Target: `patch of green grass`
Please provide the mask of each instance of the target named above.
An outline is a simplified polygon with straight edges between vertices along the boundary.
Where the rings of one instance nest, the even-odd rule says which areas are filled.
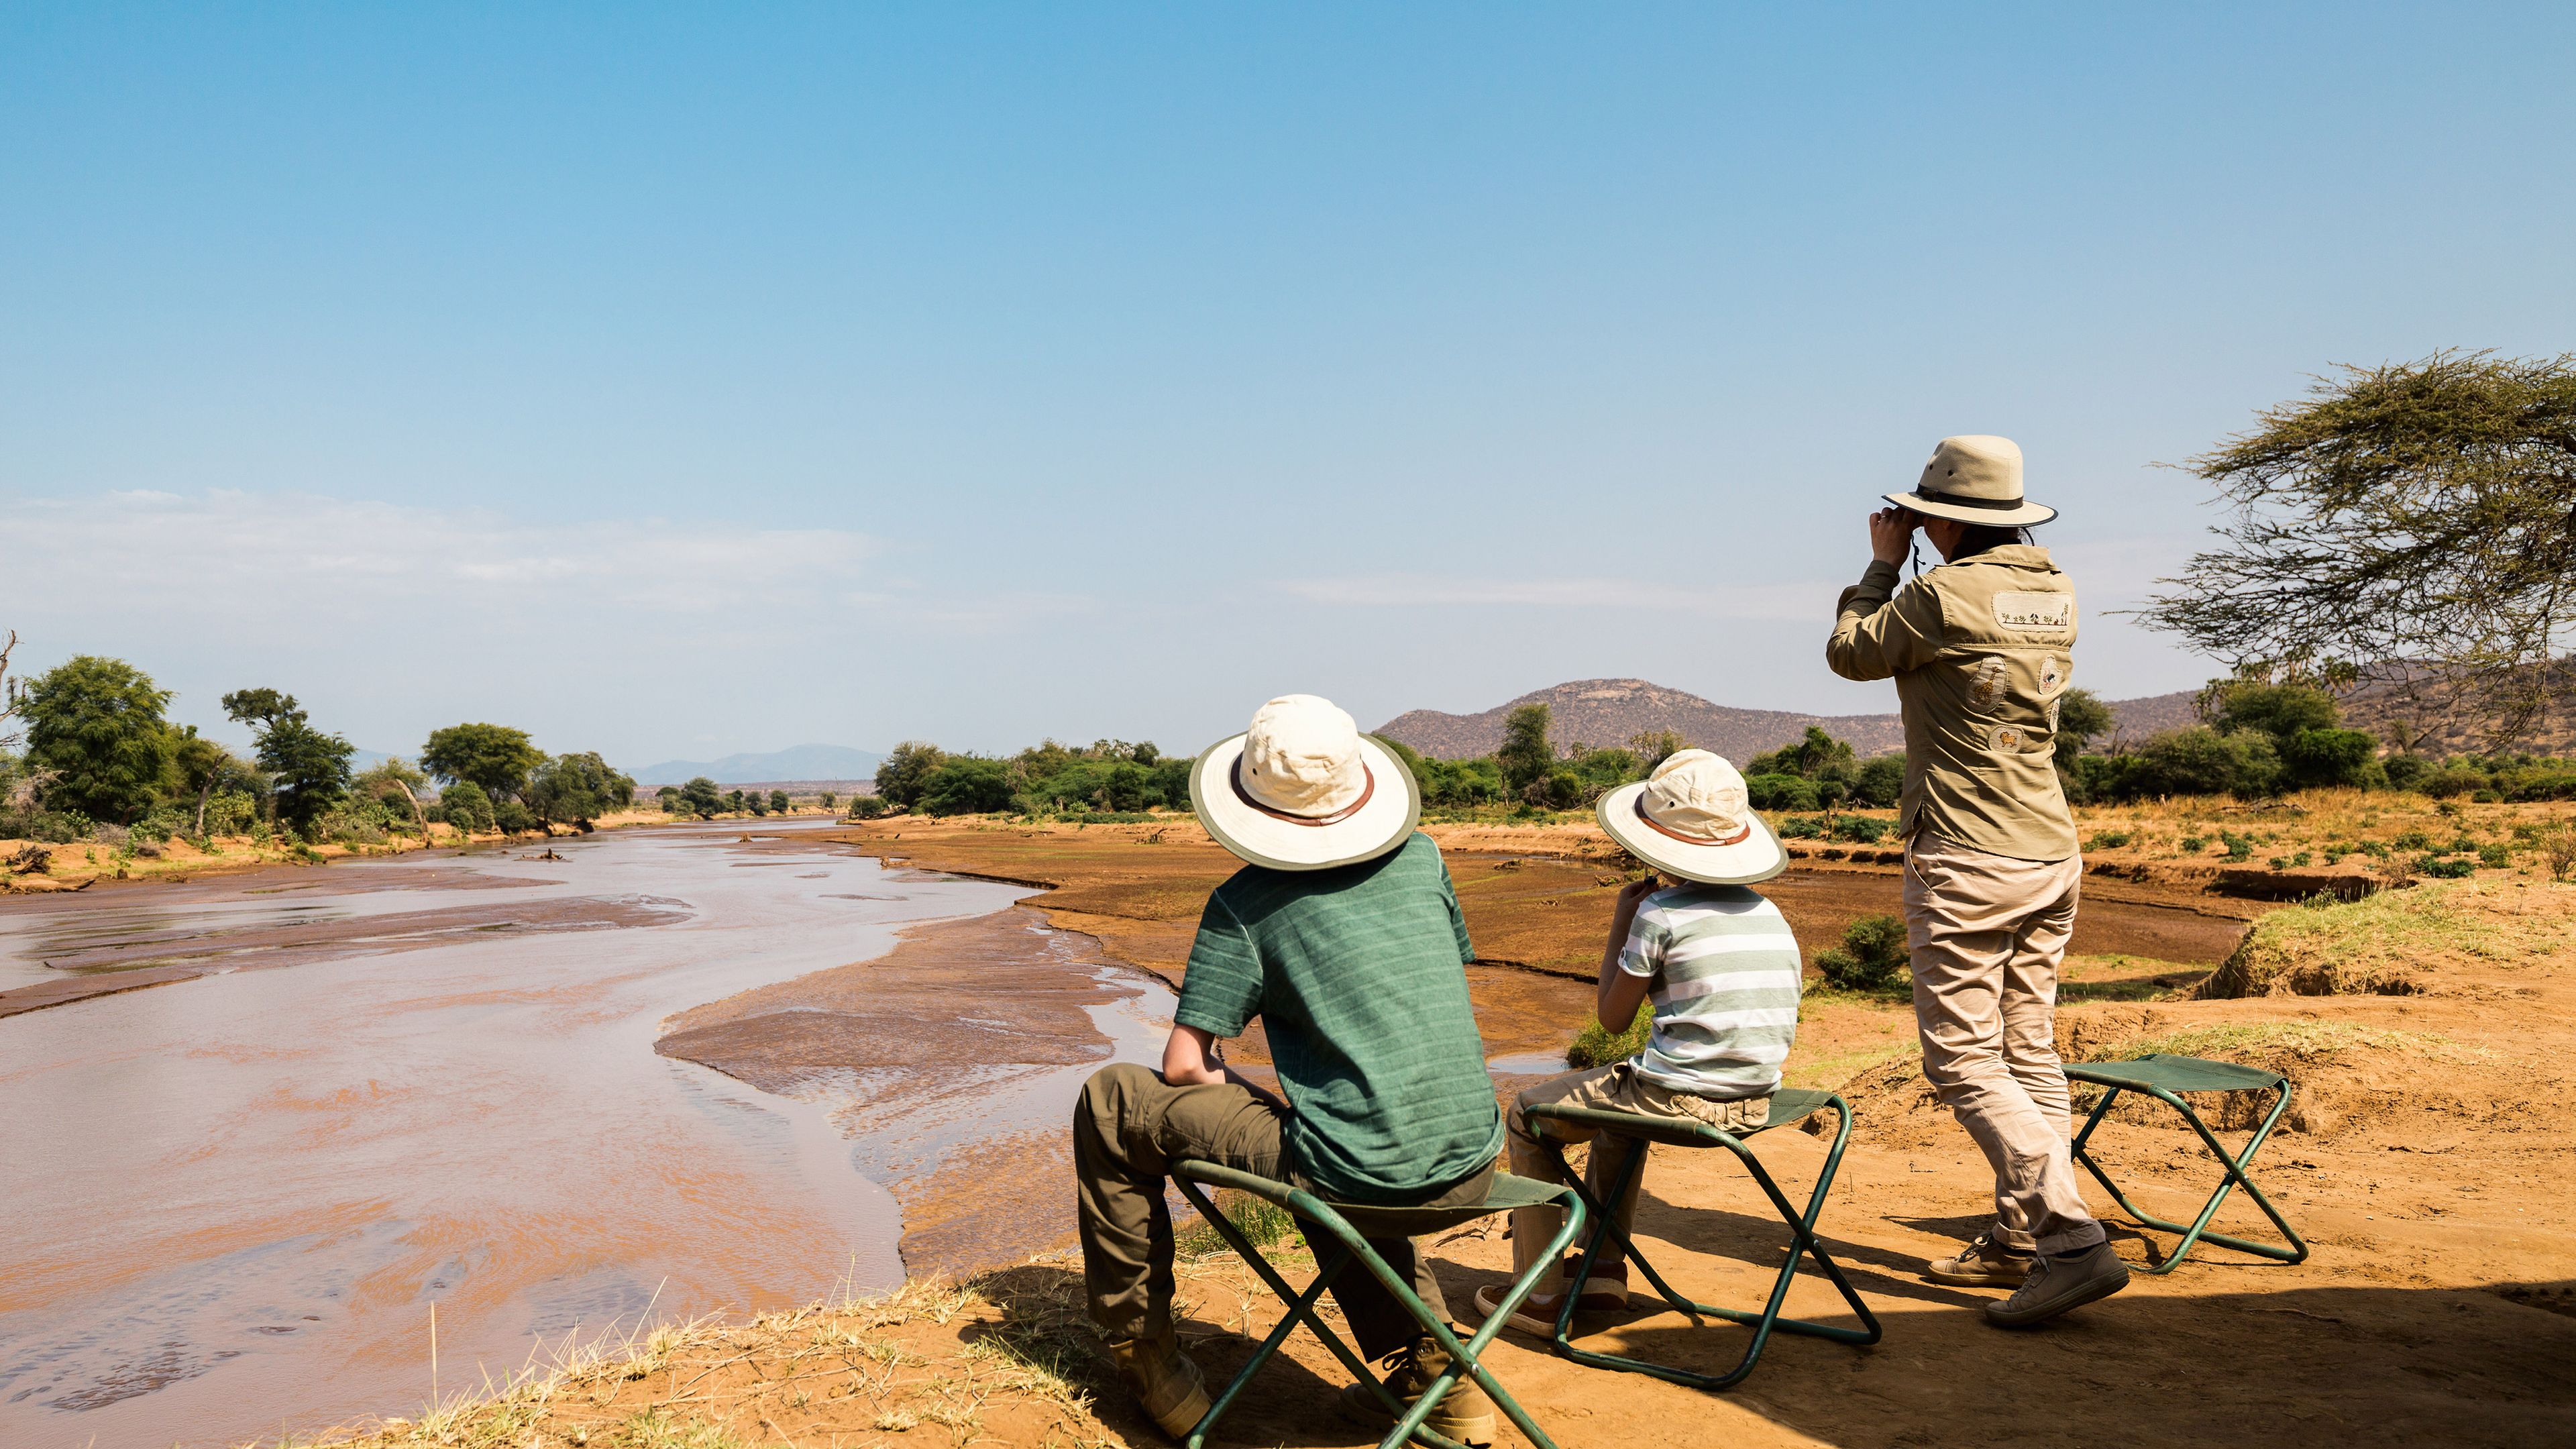
[[[2406,994],[2420,988],[2415,977],[2445,954],[2490,961],[2515,961],[2559,949],[2564,937],[2562,917],[2525,910],[2478,907],[2507,904],[2509,884],[2464,882],[2385,891],[2348,903],[2323,896],[2264,915],[2234,954],[2213,975],[2207,995],[2229,997],[2265,994],[2283,976],[2298,994]]]
[[[1293,1214],[1266,1199],[1246,1194],[1224,1193],[1214,1200],[1226,1220],[1256,1248],[1268,1249],[1300,1234]],[[1233,1250],[1214,1226],[1201,1220],[1175,1234],[1175,1253],[1182,1258],[1200,1258],[1228,1254]]]
[[[1644,1048],[1650,1035],[1653,1018],[1652,1003],[1641,1003],[1634,1021],[1625,1032],[1611,1033],[1596,1019],[1590,1020],[1565,1053],[1568,1067],[1579,1070],[1608,1065],[1631,1057]]]
[[[2490,1054],[2437,1033],[2377,1029],[2324,1021],[2293,1021],[2218,1024],[2136,1039],[2123,1044],[2121,1054],[2132,1058],[2152,1053],[2239,1061],[2285,1054],[2312,1059],[2335,1056],[2349,1051],[2400,1052],[2453,1062],[2482,1060]]]

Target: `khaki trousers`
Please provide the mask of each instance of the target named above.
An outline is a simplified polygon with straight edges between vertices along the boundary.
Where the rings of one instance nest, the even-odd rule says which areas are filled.
[[[1722,1101],[1673,1091],[1637,1076],[1629,1063],[1621,1062],[1555,1077],[1519,1092],[1505,1117],[1508,1149],[1514,1175],[1551,1183],[1563,1181],[1555,1162],[1540,1145],[1526,1110],[1548,1103],[1631,1113],[1667,1120],[1689,1120],[1723,1128],[1759,1126],[1768,1119],[1770,1096]],[[1526,1272],[1562,1225],[1562,1210],[1551,1206],[1513,1211],[1514,1277]],[[1606,1149],[1596,1142],[1584,1169],[1586,1188],[1598,1202],[1606,1195],[1611,1177],[1624,1160],[1623,1146],[1644,1152],[1650,1144],[1632,1141]],[[1621,1231],[1630,1229],[1645,1171],[1642,1163],[1614,1212]],[[1549,1125],[1550,1136],[1562,1143],[1594,1142],[1595,1132],[1560,1121]],[[1595,1268],[1624,1271],[1625,1255],[1614,1240],[1604,1248]],[[1533,1288],[1535,1293],[1552,1294],[1562,1289],[1565,1269],[1561,1262]]]
[[[2069,1089],[2052,1038],[2057,975],[2078,908],[2081,859],[2034,863],[1980,851],[1920,832],[1908,843],[1903,892],[1925,1075],[1987,1158],[1996,1175],[1997,1242],[2015,1249],[2057,1253],[2100,1243],[2106,1235],[2083,1201],[2069,1157]]]
[[[1088,1079],[1076,1102],[1073,1131],[1080,1239],[1091,1315],[1107,1338],[1160,1338],[1173,1332],[1174,1244],[1165,1184],[1172,1161],[1198,1159],[1310,1188],[1286,1164],[1283,1143],[1284,1112],[1233,1083],[1173,1087],[1143,1066],[1122,1063],[1106,1067]],[[1344,1271],[1331,1291],[1364,1358],[1382,1359],[1424,1334],[1416,1320],[1375,1277],[1356,1264]],[[1442,1290],[1413,1239],[1366,1239],[1397,1276],[1408,1278],[1415,1294],[1445,1322],[1449,1316]],[[1407,1207],[1484,1202],[1493,1173],[1487,1169]]]

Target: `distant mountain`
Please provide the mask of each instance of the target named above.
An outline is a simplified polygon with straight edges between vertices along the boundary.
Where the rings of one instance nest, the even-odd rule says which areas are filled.
[[[883,756],[877,752],[826,744],[805,744],[774,752],[736,754],[709,761],[670,760],[633,772],[639,786],[680,785],[700,775],[725,785],[807,781],[861,781],[871,779]]]
[[[1377,731],[1432,757],[1458,759],[1491,753],[1501,743],[1504,719],[1514,707],[1541,702],[1551,707],[1552,736],[1562,750],[1579,741],[1596,748],[1625,745],[1634,735],[1672,729],[1691,745],[1714,751],[1740,764],[1754,755],[1797,741],[1812,724],[1849,743],[1864,757],[1903,748],[1902,721],[1897,714],[1830,716],[1731,707],[1634,678],[1573,681],[1527,694],[1475,715],[1416,710],[1396,717]],[[2194,722],[2191,691],[2112,703],[2120,733],[2134,739],[2154,731]]]
[[[1501,744],[1505,717],[1515,707],[1542,702],[1551,708],[1552,736],[1562,750],[1579,741],[1597,748],[1624,745],[1636,734],[1672,729],[1691,745],[1715,751],[1735,762],[1797,740],[1811,724],[1851,743],[1863,757],[1903,747],[1902,725],[1897,714],[1826,716],[1723,706],[1691,694],[1635,679],[1599,679],[1569,682],[1527,694],[1480,713],[1464,715],[1418,709],[1399,716],[1376,731],[1435,758],[1463,758],[1491,753]]]

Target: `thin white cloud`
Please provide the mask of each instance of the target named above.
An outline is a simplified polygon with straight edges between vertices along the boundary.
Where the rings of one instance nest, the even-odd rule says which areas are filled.
[[[837,528],[773,529],[666,521],[538,522],[499,514],[283,493],[219,491],[188,495],[136,490],[74,499],[0,499],[0,622],[28,640],[17,662],[32,672],[78,652],[124,656],[179,693],[178,718],[228,732],[214,703],[223,691],[264,683],[300,695],[325,725],[373,748],[408,748],[427,727],[461,718],[499,718],[537,729],[547,748],[600,748],[656,759],[680,739],[715,733],[764,747],[807,737],[867,744],[876,733],[850,717],[918,681],[923,653],[957,655],[1097,607],[1087,594],[986,588],[926,566],[921,581],[886,572],[900,550],[864,532]]]
[[[1289,580],[1279,586],[1286,592],[1315,603],[1367,607],[1438,607],[1633,610],[1718,618],[1781,620],[1829,620],[1840,586],[1827,584],[1685,584],[1611,577],[1507,578],[1400,573]]]

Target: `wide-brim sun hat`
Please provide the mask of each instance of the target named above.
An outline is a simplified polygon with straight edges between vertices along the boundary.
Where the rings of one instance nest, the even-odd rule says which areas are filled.
[[[1250,863],[1281,870],[1312,871],[1371,860],[1401,845],[1413,833],[1421,811],[1418,785],[1409,768],[1378,741],[1360,733],[1349,714],[1313,695],[1289,695],[1268,701],[1254,717],[1250,729],[1212,745],[1195,759],[1190,776],[1191,803],[1196,816],[1218,843]]]
[[[2055,509],[2029,501],[2024,495],[2022,450],[2010,439],[1991,435],[1964,435],[1941,439],[1912,493],[1883,495],[1890,503],[1922,514],[1961,522],[2007,527],[2028,527],[2048,522],[2058,514]]]
[[[1727,760],[1703,749],[1685,749],[1663,760],[1647,780],[1622,786],[1604,795],[1598,805],[1598,821],[1615,842],[1656,870],[1683,879],[1712,884],[1752,884],[1778,875],[1787,867],[1787,854],[1774,833],[1751,807],[1743,777]]]

